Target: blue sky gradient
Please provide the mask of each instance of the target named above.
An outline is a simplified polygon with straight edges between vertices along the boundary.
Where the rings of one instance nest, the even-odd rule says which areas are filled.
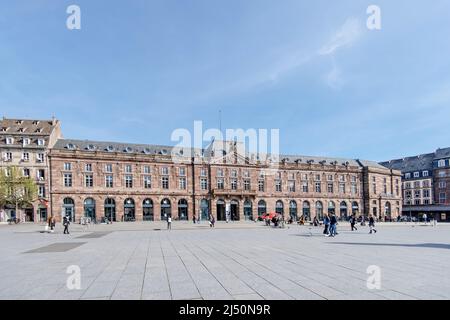
[[[172,145],[171,132],[178,128],[193,129],[193,120],[203,120],[205,128],[218,128],[218,109],[222,110],[222,128],[279,128],[281,153],[370,159],[379,161],[434,151],[437,147],[450,147],[450,1],[397,1],[201,0],[60,1],[48,0],[0,0],[0,115],[21,118],[49,118],[54,115],[61,120],[65,138],[72,138]],[[366,9],[371,3],[381,7],[382,29],[374,32],[366,28]],[[81,6],[82,29],[70,31],[66,27],[66,9],[71,3]]]

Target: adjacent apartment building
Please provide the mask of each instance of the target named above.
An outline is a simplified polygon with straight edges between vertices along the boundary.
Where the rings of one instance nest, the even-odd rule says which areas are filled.
[[[420,219],[426,214],[428,218],[432,217],[440,221],[450,221],[450,148],[437,149],[434,153],[425,154],[382,162],[381,165],[396,170],[400,170],[402,174],[403,214]]]
[[[0,208],[1,212],[0,220],[6,221],[12,218],[18,218],[22,221],[34,222],[45,221],[47,217],[50,197],[49,170],[47,154],[49,150],[61,136],[60,122],[56,119],[46,120],[34,120],[12,119],[1,118],[0,123],[0,170],[4,170],[6,167],[13,166],[19,167],[25,176],[31,177],[38,184],[38,199],[33,203],[26,207],[22,208],[20,212],[15,213],[15,207],[6,205],[4,208]]]

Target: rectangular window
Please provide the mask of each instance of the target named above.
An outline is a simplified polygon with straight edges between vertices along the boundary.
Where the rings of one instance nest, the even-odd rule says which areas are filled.
[[[439,194],[439,201],[442,205],[443,204],[446,202],[446,193],[442,192],[440,193]]]
[[[169,189],[169,177],[165,176],[164,175],[161,179],[161,185],[162,189]]]
[[[423,187],[426,188],[430,187],[430,181],[429,180],[425,180],[424,182],[423,180]]]
[[[429,189],[425,189],[424,191],[423,189],[423,197],[425,198],[429,198],[430,196],[430,190]]]
[[[231,179],[231,189],[233,190],[237,190],[237,179]]]
[[[321,184],[320,182],[316,182],[315,185],[315,192],[317,193],[321,193]]]
[[[302,190],[304,193],[308,193],[309,192],[308,187],[308,182],[303,182],[302,185]]]
[[[105,167],[105,172],[110,173],[114,172],[113,171],[112,166],[112,164],[106,164]]]
[[[23,138],[23,146],[29,145],[31,142],[29,138]]]
[[[12,138],[8,138],[10,137],[6,138],[6,144],[8,144],[9,145],[14,143],[14,139]]]
[[[352,183],[351,186],[351,193],[354,195],[358,194],[357,193],[357,187],[356,183]],[[397,189],[398,191],[398,186]]]
[[[180,167],[179,170],[179,176],[186,176],[186,168],[182,167]]]
[[[85,175],[85,187],[93,187],[93,176],[92,174],[89,174]]]
[[[250,189],[250,179],[244,179],[244,190],[249,191]]]
[[[339,191],[340,193],[344,193],[346,192],[345,187],[345,183],[339,183]]]
[[[339,177],[339,181],[341,182],[345,182],[345,176],[344,175],[340,175]]]
[[[421,200],[419,199],[415,199],[414,202],[415,205],[420,205],[421,204]]]
[[[387,194],[387,186],[385,183],[383,186],[383,193],[386,194]]]
[[[29,153],[28,152],[24,152],[22,155],[22,160],[25,161],[29,161]]]
[[[207,178],[201,178],[200,180],[201,190],[207,190],[208,188]]]
[[[423,171],[422,173],[423,177],[428,177],[429,176],[429,172],[427,171]]]
[[[223,177],[224,175],[223,169],[217,169],[217,176],[219,177]]]
[[[439,188],[444,189],[442,188],[446,188],[446,182],[445,181],[441,181],[440,183],[439,181]]]
[[[38,139],[38,146],[44,146],[45,144],[45,140],[41,139]]]
[[[306,174],[302,174],[301,176],[301,180],[304,181],[308,180],[308,175]]]
[[[169,167],[162,167],[161,170],[161,174],[164,175],[169,175]]]
[[[259,174],[259,178],[264,178],[265,176],[264,171],[260,171]]]
[[[184,177],[180,178],[179,179],[179,189],[183,189],[182,190],[186,189],[186,178]]]
[[[413,191],[409,190],[405,192],[405,198],[409,198],[408,199],[412,197],[412,192]]]
[[[46,197],[45,186],[41,185],[39,185],[38,191],[38,195],[40,198],[44,198]]]
[[[37,162],[44,162],[44,154],[42,153],[38,153],[37,156]]]
[[[85,167],[85,171],[88,172],[92,172],[92,164],[86,164]]]
[[[430,199],[424,199],[424,203],[425,205],[429,205],[430,203]]]
[[[144,174],[151,174],[151,167],[149,166],[144,166],[143,169]]]
[[[11,152],[8,152],[4,153],[4,161],[12,161],[12,154]]]
[[[410,179],[411,178],[411,174],[410,173],[406,173],[405,175],[405,179]]]
[[[439,160],[438,163],[438,167],[445,167],[445,160]]]
[[[125,165],[125,172],[128,173],[132,173],[132,166],[130,165]]]
[[[144,188],[149,189],[151,188],[151,176],[144,176],[143,180],[144,179],[143,183],[144,187]]]
[[[282,190],[282,184],[281,180],[276,180],[275,182],[276,192],[281,192]]]
[[[291,180],[295,180],[295,174],[293,173],[289,173],[289,179]]]
[[[421,186],[421,182],[419,181],[415,181],[414,184],[414,188],[420,188]]]
[[[221,189],[220,190],[224,189],[224,179],[222,178],[218,178],[217,181],[217,189]]]
[[[438,174],[438,176],[442,178],[445,177],[446,177],[446,172],[444,171],[439,171]]]
[[[237,170],[233,170],[235,169],[231,170],[231,177],[237,177]]]
[[[373,193],[376,194],[377,193],[377,189],[376,184],[372,184]]]
[[[288,184],[288,191],[291,192],[295,192],[295,181],[289,181]]]
[[[26,177],[30,177],[30,169],[26,168],[24,168],[23,171],[23,176]]]
[[[247,170],[246,169],[243,173],[243,176],[246,178],[250,177],[250,172]]]
[[[356,176],[352,176],[351,178],[351,182],[356,183],[357,181],[357,177]],[[398,179],[397,182],[398,184]]]
[[[64,163],[64,170],[67,171],[71,171],[72,169],[71,163]]]
[[[44,169],[40,169],[38,170],[37,171],[37,176],[38,180],[45,180],[45,171]]]
[[[327,185],[327,189],[328,193],[332,193],[334,192],[333,183],[328,183]]]
[[[125,178],[125,187],[128,188],[133,188],[133,176],[129,175],[126,175]]]
[[[105,184],[106,188],[113,188],[113,176],[111,175],[106,175],[105,178]]]
[[[64,176],[64,186],[67,187],[72,187],[72,174],[70,173],[65,173]]]
[[[421,196],[421,191],[419,190],[415,190],[414,195],[415,198],[420,198]]]
[[[420,173],[418,172],[414,172],[414,178],[418,178],[420,175]]]
[[[265,190],[265,184],[264,180],[259,180],[258,183],[258,189],[260,192],[264,192]]]
[[[320,174],[316,174],[318,175],[315,175],[315,179],[316,181],[320,181],[321,179],[321,178]]]
[[[207,176],[207,170],[205,168],[201,168],[200,171],[200,176],[205,177]]]

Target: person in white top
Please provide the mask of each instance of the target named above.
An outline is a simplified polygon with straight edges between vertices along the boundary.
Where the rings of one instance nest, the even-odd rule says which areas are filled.
[[[172,220],[171,216],[168,216],[167,223],[167,228],[168,230],[172,228],[171,227]]]

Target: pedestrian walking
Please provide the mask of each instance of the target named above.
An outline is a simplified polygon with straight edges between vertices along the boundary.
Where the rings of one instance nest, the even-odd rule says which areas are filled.
[[[210,224],[210,227],[213,228],[215,223],[215,220],[213,216],[211,214],[210,216],[210,222],[209,220]]]
[[[352,217],[351,215],[350,221],[351,227],[351,231],[357,230],[356,225],[355,227],[356,223],[356,217],[354,214]]]
[[[68,218],[66,217],[64,217],[63,220],[64,232],[62,233],[67,234],[69,234],[69,230],[68,229],[70,222]]]
[[[196,216],[194,214],[193,218],[193,222],[195,225],[196,221]]]
[[[428,222],[428,218],[426,213],[424,213],[423,216],[423,220],[426,225]]]
[[[319,221],[317,217],[315,216],[313,220],[313,225],[315,226],[319,226]]]
[[[337,225],[337,219],[335,215],[336,214],[332,214],[330,218],[330,230],[329,235],[333,237],[336,235],[337,235],[336,227]]]
[[[371,235],[374,231],[376,234],[377,230],[375,228],[375,220],[371,214],[369,217],[369,224],[370,232],[369,232]]]
[[[324,229],[323,233],[325,236],[329,236],[329,230],[330,220],[327,214],[326,215],[325,213],[323,222],[324,224]]]
[[[172,220],[171,216],[168,216],[167,221],[167,229],[170,230],[171,230],[171,226]]]

